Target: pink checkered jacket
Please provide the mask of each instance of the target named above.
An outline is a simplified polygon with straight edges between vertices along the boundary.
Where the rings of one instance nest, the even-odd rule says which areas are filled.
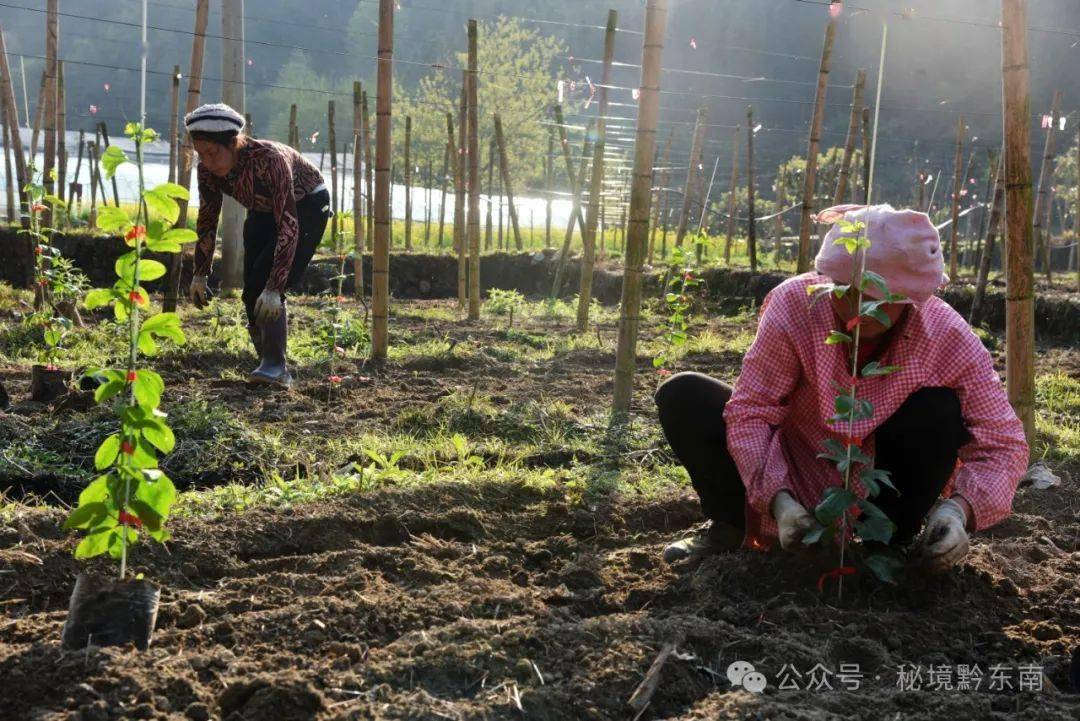
[[[777,539],[777,527],[769,509],[776,492],[786,489],[810,510],[817,505],[826,487],[842,485],[842,478],[830,460],[817,458],[827,438],[845,442],[848,424],[831,425],[826,420],[834,415],[835,381],[846,387],[850,380],[848,346],[824,344],[830,330],[839,329],[839,321],[826,298],[811,305],[807,287],[830,280],[815,272],[788,279],[769,293],[762,305],[757,336],[747,353],[732,396],[724,410],[728,446],[747,491],[745,548],[769,548]],[[958,467],[942,495],[960,494],[970,503],[974,513],[973,529],[982,531],[1009,516],[1015,490],[1027,466],[1029,451],[1021,424],[1010,405],[990,355],[961,316],[937,296],[921,306],[913,306],[899,324],[878,362],[901,367],[893,375],[859,379],[857,395],[874,403],[874,418],[856,422],[853,432],[869,455],[873,455],[873,430],[894,413],[912,392],[924,387],[948,387],[956,390],[970,440],[960,451]],[[863,498],[867,491],[856,479],[852,488]]]

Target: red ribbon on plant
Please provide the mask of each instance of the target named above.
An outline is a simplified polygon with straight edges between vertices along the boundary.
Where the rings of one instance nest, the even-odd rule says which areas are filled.
[[[861,447],[862,441],[861,437],[855,436],[848,436],[844,438],[845,445],[852,445],[857,448]]]
[[[846,322],[845,326],[847,331],[853,331],[860,321],[860,316],[855,316]]]
[[[119,512],[119,521],[121,525],[128,526],[132,526],[139,528],[143,526],[143,523],[137,516],[130,514],[122,508]]]
[[[671,376],[672,372],[670,370],[661,368],[657,370],[657,374],[663,377]]]
[[[827,571],[820,575],[817,584],[818,591],[823,593],[825,581],[830,578],[838,579],[842,576],[848,575],[852,575],[856,573],[856,568],[850,565],[846,565]]]
[[[133,240],[137,238],[145,237],[146,233],[145,227],[141,225],[135,225],[129,230],[125,236],[125,240]]]
[[[133,455],[135,450],[134,444],[130,441],[125,440],[121,444],[120,450],[124,453],[128,455]]]
[[[136,371],[128,371],[126,377],[126,381],[130,383],[137,381],[137,376]]]
[[[45,212],[48,208],[43,204],[37,203],[32,206],[32,210],[35,212]]]
[[[333,384],[338,384],[342,382],[342,377],[338,375],[330,375],[328,378],[329,382]]]

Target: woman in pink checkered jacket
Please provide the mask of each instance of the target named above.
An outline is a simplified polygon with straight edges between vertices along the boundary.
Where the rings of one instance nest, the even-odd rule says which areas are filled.
[[[891,544],[921,558],[931,570],[946,570],[960,561],[968,551],[968,533],[988,528],[1006,518],[1030,455],[1023,428],[1008,401],[990,355],[962,317],[933,293],[945,282],[940,236],[925,213],[882,206],[843,206],[823,212],[818,220],[862,222],[872,246],[866,252],[866,269],[883,277],[890,291],[906,299],[881,305],[891,324],[865,318],[860,323],[859,369],[871,362],[900,368],[889,375],[858,378],[858,396],[873,403],[873,418],[857,421],[852,433],[878,469],[888,470],[898,493],[884,486],[874,501],[896,525]],[[834,241],[842,233],[836,224],[825,239],[812,272],[788,279],[770,292],[762,305],[757,336],[747,353],[734,388],[700,373],[681,373],[671,377],[655,394],[660,421],[674,452],[687,469],[709,523],[694,536],[669,545],[663,554],[668,563],[735,548],[797,547],[814,523],[812,512],[826,488],[843,484],[832,462],[818,457],[826,439],[848,440],[847,424],[830,424],[836,395],[834,383],[849,384],[852,361],[848,344],[826,345],[829,331],[852,329],[856,312],[854,293],[813,303],[807,289],[822,282],[851,283],[857,259]],[[883,295],[871,285],[865,293],[878,299]],[[854,490],[865,498],[866,490],[856,481]]]

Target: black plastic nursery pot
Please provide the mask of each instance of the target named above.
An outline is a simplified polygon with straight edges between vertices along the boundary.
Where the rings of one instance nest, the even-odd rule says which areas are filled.
[[[31,368],[31,401],[43,403],[49,403],[68,394],[71,372],[53,367],[36,364]]]
[[[75,651],[89,646],[120,646],[132,644],[141,651],[148,648],[156,621],[160,592],[158,588],[146,580],[118,580],[84,573],[78,576],[69,603],[68,615],[62,633],[62,648]]]

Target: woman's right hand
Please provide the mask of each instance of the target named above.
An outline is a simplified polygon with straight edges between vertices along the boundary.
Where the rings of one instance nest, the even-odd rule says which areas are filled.
[[[207,306],[208,302],[208,289],[207,291],[208,276],[204,275],[194,275],[189,288],[189,297],[191,301],[197,308],[201,309]]]
[[[791,550],[801,547],[803,538],[807,532],[815,527],[816,521],[812,514],[787,491],[782,490],[777,493],[771,505],[773,516],[778,526],[778,533],[781,545],[784,550]]]

